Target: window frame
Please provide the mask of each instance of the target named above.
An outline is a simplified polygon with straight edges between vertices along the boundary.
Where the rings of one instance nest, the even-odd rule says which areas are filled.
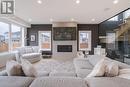
[[[22,35],[25,35],[25,34],[23,34],[23,32],[25,33],[25,30],[26,28],[25,27],[13,22],[10,22],[10,21],[4,19],[0,19],[0,22],[2,22],[8,24],[9,25],[9,33],[12,33],[12,25],[14,25],[20,27],[20,32],[21,32],[21,35],[20,36],[21,36],[21,39],[20,38],[21,46],[20,47],[21,47],[25,45],[25,41],[24,40],[23,37],[26,37]],[[10,52],[14,50],[12,49],[13,47],[12,47],[12,35],[11,34],[9,35],[9,40],[8,40],[9,45],[8,46],[9,46],[8,51],[0,52],[0,55],[1,53]],[[24,30],[22,30],[23,28]],[[22,31],[24,31],[22,32]],[[24,44],[23,44],[24,43]]]
[[[115,16],[109,19],[108,21],[118,21],[119,20],[119,16],[117,16],[119,15]]]
[[[130,12],[130,9],[129,9],[124,12],[123,13],[124,19],[128,19],[126,18],[130,17],[130,13],[128,13],[126,12]],[[129,16],[127,15],[129,14]]]
[[[38,35],[39,33],[38,37],[39,35],[39,44],[40,50],[45,51],[52,51],[52,31],[50,30],[46,30],[44,31],[39,31]],[[50,49],[46,49],[46,50],[41,47],[41,33],[45,33],[43,32],[49,32],[51,36],[50,35],[51,39],[50,37],[51,41],[50,42],[50,46],[51,48]]]
[[[92,31],[88,30],[79,30],[78,33],[78,50],[81,51],[91,51],[92,49]],[[80,33],[88,33],[89,34],[88,37],[88,48],[80,49]]]

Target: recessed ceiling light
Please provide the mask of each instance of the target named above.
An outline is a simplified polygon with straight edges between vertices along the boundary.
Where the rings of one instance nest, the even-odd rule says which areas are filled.
[[[95,19],[92,19],[92,21],[95,21]]]
[[[76,4],[79,4],[80,2],[80,0],[76,0]]]
[[[54,19],[50,18],[50,21],[53,22],[53,20]]]
[[[42,4],[42,0],[37,0],[38,5],[39,4]]]
[[[105,8],[104,11],[106,11],[110,10],[110,8]]]
[[[30,22],[33,20],[30,18],[27,20]]]
[[[71,18],[71,21],[75,21],[75,19],[73,18]]]
[[[116,4],[120,1],[118,0],[114,0],[113,3],[114,4]]]

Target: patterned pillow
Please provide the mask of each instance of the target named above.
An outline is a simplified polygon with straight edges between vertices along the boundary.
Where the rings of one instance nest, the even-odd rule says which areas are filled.
[[[119,71],[119,69],[118,64],[117,64],[114,62],[107,64],[105,72],[105,76],[109,77],[113,77],[118,75]]]
[[[19,76],[23,75],[22,68],[22,66],[17,62],[13,60],[9,61],[6,63],[6,69],[8,76]]]

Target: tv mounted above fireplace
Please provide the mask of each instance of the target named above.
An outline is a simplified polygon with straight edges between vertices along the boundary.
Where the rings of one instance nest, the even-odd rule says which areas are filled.
[[[57,41],[70,40],[76,40],[76,27],[54,27],[53,30],[53,39]]]

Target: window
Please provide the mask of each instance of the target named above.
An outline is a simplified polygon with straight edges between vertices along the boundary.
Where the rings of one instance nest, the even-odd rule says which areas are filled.
[[[106,47],[109,49],[115,49],[115,45],[116,35],[114,32],[107,32],[106,35],[107,35],[106,40]]]
[[[116,16],[112,18],[107,21],[118,21],[118,16]]]
[[[91,51],[91,31],[79,31],[79,50],[82,50],[87,51],[85,50],[90,51]]]
[[[12,45],[12,49],[14,49],[18,47],[21,47],[22,43],[21,45],[22,36],[21,38],[22,31],[21,33],[21,27],[17,26],[13,24],[11,26],[11,39],[12,43],[11,41]]]
[[[9,35],[10,37],[9,28],[9,24],[3,23],[5,22],[0,22],[0,53],[3,52],[5,52],[9,50]]]
[[[124,17],[125,19],[129,17],[130,17],[130,9],[124,12]]]
[[[39,39],[40,43],[39,41],[40,48],[44,51],[51,51],[51,31],[40,31],[39,35],[40,41]]]
[[[8,23],[4,22],[0,22],[0,53],[5,52],[7,52],[13,50],[18,47],[21,47],[24,39],[23,40],[24,36],[21,35],[25,35],[21,33],[25,33],[21,30],[23,29],[24,31],[24,28],[20,26],[10,23],[6,22]]]

